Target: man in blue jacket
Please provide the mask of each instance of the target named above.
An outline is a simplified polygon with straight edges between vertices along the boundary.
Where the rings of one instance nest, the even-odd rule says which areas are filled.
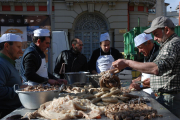
[[[22,81],[19,75],[19,73],[17,69],[15,67],[15,59],[18,59],[19,57],[22,53],[22,48],[21,50],[22,42],[21,37],[18,35],[7,33],[8,34],[3,34],[0,39],[0,119],[14,110],[21,106],[21,103],[17,94],[14,90],[13,87],[16,83],[17,84],[21,87],[20,88],[26,87],[27,86],[22,86]]]

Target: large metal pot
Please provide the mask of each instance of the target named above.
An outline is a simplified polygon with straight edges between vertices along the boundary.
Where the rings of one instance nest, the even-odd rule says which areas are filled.
[[[89,80],[87,76],[85,75],[89,75],[89,72],[68,72],[64,74],[66,79],[68,82],[68,84],[72,84],[76,82],[87,83],[89,82]]]
[[[87,75],[89,78],[89,80],[95,88],[96,88],[100,87],[99,82],[99,78],[102,76],[98,74],[93,74],[91,75]]]
[[[53,100],[53,98],[57,98],[59,94],[59,90],[49,91],[38,91],[34,92],[22,91],[22,89],[16,89],[14,85],[14,87],[15,91],[18,95],[21,102],[24,107],[28,109],[38,109],[40,106],[42,104],[49,101]]]

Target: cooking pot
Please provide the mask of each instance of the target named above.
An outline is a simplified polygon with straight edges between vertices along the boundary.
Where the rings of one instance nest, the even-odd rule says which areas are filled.
[[[88,77],[85,75],[89,75],[89,72],[66,72],[68,73],[64,73],[65,77],[65,78],[68,82],[68,84],[72,84],[76,82],[84,83],[88,83],[89,81]]]
[[[14,89],[16,93],[17,93],[22,104],[25,108],[30,109],[38,109],[40,106],[42,104],[49,101],[53,100],[53,98],[57,98],[59,94],[60,90],[46,91],[31,91],[33,92],[27,91],[23,91],[23,89],[17,89],[20,87],[17,85],[18,84],[14,85]]]
[[[93,74],[91,75],[87,75],[88,78],[89,76],[89,80],[95,88],[96,88],[100,87],[99,82],[99,78],[102,76],[98,74]]]

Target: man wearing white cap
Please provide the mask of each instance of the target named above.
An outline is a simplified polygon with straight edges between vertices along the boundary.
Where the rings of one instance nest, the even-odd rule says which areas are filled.
[[[21,37],[18,35],[7,33],[8,34],[3,34],[0,39],[0,119],[14,110],[21,106],[21,103],[17,94],[14,90],[13,86],[16,84],[18,84],[21,88],[25,87],[27,87],[22,85],[22,81],[19,75],[19,73],[17,69],[15,67],[15,59],[18,59],[19,57],[22,53],[22,48],[21,50],[22,42]]]
[[[145,73],[151,74],[150,83],[151,88],[155,94],[156,98],[156,100],[166,107],[169,110],[173,113],[179,118],[180,118],[180,88],[180,41],[180,37],[177,36],[174,30],[175,26],[173,22],[168,18],[163,16],[159,16],[153,20],[150,28],[144,31],[144,33],[152,33],[154,36],[154,40],[158,42],[160,45],[160,49],[159,53],[153,62],[144,63],[136,62],[136,61],[120,59],[114,62],[113,61],[113,66],[121,70],[122,69],[126,67],[130,67],[138,71]]]
[[[144,56],[144,62],[151,62],[155,59],[159,52],[159,47],[156,43],[152,43],[154,42],[152,37],[151,34],[147,34],[143,33],[139,35],[134,38],[135,46],[136,47],[140,50],[138,51],[141,52]],[[137,78],[133,80],[132,79],[132,83],[129,88],[130,89],[135,88],[137,90],[141,90],[143,87],[143,91],[147,92],[147,93],[151,94],[152,92],[151,88],[149,88],[150,86],[150,74],[142,73],[142,75]],[[143,81],[143,83],[141,84],[136,84],[135,81]],[[145,88],[147,89],[144,89]]]
[[[108,33],[103,33],[105,34],[101,34],[100,39],[100,48],[97,49],[93,51],[93,53],[90,60],[88,64],[89,64],[89,69],[92,74],[94,74],[101,73],[101,72],[109,70],[112,64],[112,61],[113,63],[115,59],[116,60],[120,58],[122,58],[122,54],[116,49],[112,48],[110,48],[110,37]]]
[[[59,79],[55,77],[47,71],[46,63],[45,59],[45,55],[44,53],[47,48],[49,48],[51,39],[50,33],[49,33],[50,31],[46,29],[36,29],[34,32],[33,43],[30,44],[30,45],[25,51],[22,58],[21,65],[21,74],[23,81],[27,83],[29,85],[45,84],[48,83],[52,85],[67,83],[67,81],[62,79]]]

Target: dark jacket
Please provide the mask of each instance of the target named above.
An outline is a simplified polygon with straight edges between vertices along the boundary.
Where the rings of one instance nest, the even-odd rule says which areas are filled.
[[[42,77],[35,73],[37,72],[41,65],[42,60],[40,59],[45,58],[45,56],[44,52],[41,51],[40,48],[33,43],[30,44],[30,45],[25,51],[22,58],[21,65],[20,73],[22,78],[24,82],[28,82],[26,81],[30,80],[34,82],[41,83],[45,83],[49,80],[47,78]],[[58,79],[52,75],[53,74],[48,73],[48,75],[49,79]]]
[[[93,72],[91,71],[96,70],[96,62],[100,55],[100,48],[99,48],[95,50],[94,50],[91,57],[90,61],[88,63],[89,67],[88,67],[90,72]],[[108,53],[104,53],[101,48],[101,55],[110,55],[110,53],[113,57],[115,61],[116,60],[122,58],[123,58],[123,56],[118,50],[114,48],[110,48],[111,50],[111,54],[110,51]]]
[[[22,105],[19,99],[18,95],[14,90],[14,85],[16,84],[20,86],[22,85],[18,70],[16,69],[12,63],[12,62],[8,61],[11,59],[4,55],[5,54],[0,53],[0,113],[4,111],[2,110],[12,110],[16,109]],[[1,119],[1,114],[0,117]],[[12,59],[11,61],[13,61]]]
[[[79,53],[77,53],[71,48],[70,50],[66,50],[62,51],[60,55],[57,57],[55,65],[54,74],[56,77],[60,78],[64,78],[64,76],[59,74],[62,64],[65,63],[65,72],[74,72],[85,71],[89,70],[86,68],[88,67],[87,63],[87,59],[83,54]]]

